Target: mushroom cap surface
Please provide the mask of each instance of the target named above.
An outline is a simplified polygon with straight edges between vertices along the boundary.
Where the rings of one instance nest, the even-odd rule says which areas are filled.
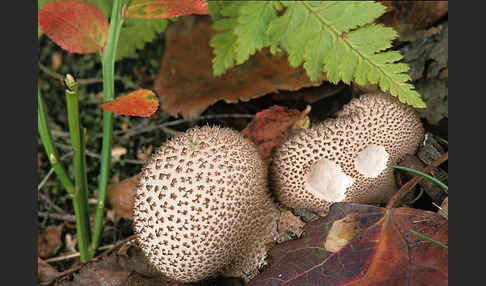
[[[184,282],[198,281],[217,274],[223,274],[245,278],[265,263],[266,252],[265,237],[276,236],[276,230],[278,211],[267,187],[267,169],[260,157],[253,143],[246,139],[237,132],[227,128],[205,126],[191,129],[169,140],[154,153],[141,172],[134,204],[134,228],[140,246],[149,262],[164,275],[177,281]]]
[[[396,190],[396,184],[392,169],[387,166],[397,163],[405,154],[413,154],[424,138],[424,131],[419,118],[412,107],[402,103],[395,97],[379,94],[366,94],[352,100],[337,114],[337,118],[330,118],[306,130],[291,136],[275,150],[270,168],[270,177],[271,187],[278,201],[290,208],[305,208],[310,209],[322,216],[328,214],[329,206],[335,201],[343,201],[370,204],[386,203]],[[326,195],[326,189],[321,189],[322,195],[315,195],[315,190],[309,190],[309,183],[307,177],[322,165],[321,161],[333,161],[348,176],[354,181],[350,186],[342,190],[344,199],[340,200],[324,199]],[[321,178],[327,178],[323,168]],[[337,197],[333,194],[330,198]],[[331,168],[328,172],[334,172]],[[341,182],[341,186],[347,186]]]

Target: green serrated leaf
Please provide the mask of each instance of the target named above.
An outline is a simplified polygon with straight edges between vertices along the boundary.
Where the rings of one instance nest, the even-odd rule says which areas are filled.
[[[350,84],[352,80],[357,66],[358,60],[358,55],[354,52],[348,47],[344,46],[346,47],[344,56],[341,63],[340,68],[339,66],[342,81],[347,84]]]
[[[120,36],[115,59],[119,60],[135,53],[136,50],[143,49],[145,45],[155,39],[155,37],[166,30],[168,23],[167,19],[148,19],[126,18],[123,26],[120,32]]]
[[[303,66],[312,81],[316,81],[322,78],[323,69],[325,53],[326,55],[332,43],[332,36],[327,30],[323,30],[317,34],[315,38],[311,39],[306,46],[304,58],[305,61]]]
[[[237,38],[232,31],[228,31],[215,35],[210,41],[210,45],[213,49],[214,57],[212,61],[213,63],[213,74],[217,76],[224,74],[227,70],[235,65],[235,61],[236,55],[235,46]]]
[[[291,12],[286,11],[283,15],[277,18],[270,23],[267,32],[271,53],[274,54],[280,50],[280,47],[287,51],[288,45],[288,38],[290,30],[290,24],[289,26],[291,16]]]
[[[358,57],[358,62],[354,77],[357,84],[362,85],[364,85],[368,83],[369,73],[371,68],[368,62],[366,61],[362,58]]]
[[[374,62],[381,63],[393,63],[398,61],[402,59],[404,57],[397,51],[387,51],[381,53],[375,54],[368,56],[369,59]]]
[[[355,28],[364,24],[369,23],[380,16],[386,11],[386,7],[379,3],[372,1],[355,1],[351,5],[345,1],[325,1],[320,13],[322,17],[329,20],[328,24],[332,25],[340,33],[346,33]]]
[[[249,1],[244,3],[239,10],[238,25],[234,28],[234,32],[237,36],[237,41],[236,60],[238,65],[246,61],[252,55],[263,47],[268,45],[268,37],[266,32],[270,22],[277,17],[276,11],[274,5],[278,2],[260,1]]]
[[[397,37],[397,33],[392,28],[384,27],[380,25],[370,24],[350,32],[346,37],[348,42],[353,45],[355,49],[360,51],[360,53],[367,55],[372,55],[380,51],[388,49],[392,46],[391,41]]]
[[[328,52],[325,58],[325,64],[324,69],[327,75],[327,79],[331,82],[337,84],[341,79],[339,72],[339,68],[341,63],[341,60],[345,53],[345,49],[342,41],[336,41],[332,46]]]

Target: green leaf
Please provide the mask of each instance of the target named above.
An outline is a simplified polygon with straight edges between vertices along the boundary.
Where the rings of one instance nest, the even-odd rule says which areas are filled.
[[[133,54],[138,50],[144,48],[145,44],[150,42],[156,38],[156,36],[165,31],[168,24],[168,19],[148,19],[126,18],[120,33],[120,36],[115,59],[119,60]]]
[[[369,83],[378,84],[383,91],[388,91],[402,101],[417,107],[425,107],[425,104],[409,82],[411,77],[405,73],[410,69],[407,65],[399,62],[403,57],[398,51],[388,51],[398,33],[392,28],[372,23],[385,12],[385,5],[372,1],[226,1],[219,0],[209,4],[216,18],[214,27],[224,32],[214,36],[210,44],[214,48],[213,71],[215,75],[220,75],[236,64],[241,64],[259,49],[267,46],[274,55],[283,51],[287,53],[289,64],[294,67],[303,66],[312,82],[320,80],[325,71],[329,81],[337,84],[340,80],[349,85],[353,80],[361,85]]]
[[[227,71],[227,70],[235,65],[236,51],[236,46],[237,36],[230,30],[216,35],[210,40],[210,46],[214,48],[213,52],[215,55],[212,61],[213,63],[213,73],[217,76],[221,75]],[[231,28],[235,26],[237,22],[236,19],[223,19],[215,23],[214,28],[217,29]]]
[[[321,1],[315,12],[320,14],[322,18],[327,20],[327,24],[332,26],[340,33],[346,33],[360,26],[364,23],[369,23],[380,16],[385,12],[385,8],[382,4],[370,1],[354,1],[351,3],[344,1]]]
[[[237,43],[238,48],[236,51],[236,56],[237,64],[240,64],[244,62],[258,50],[265,46],[268,46],[268,37],[266,31],[270,22],[278,17],[274,8],[276,2],[260,1],[247,1],[239,10],[238,25],[235,25],[234,32],[237,37]]]

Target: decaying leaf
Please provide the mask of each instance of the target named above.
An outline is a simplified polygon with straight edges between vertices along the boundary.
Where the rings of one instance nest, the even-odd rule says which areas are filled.
[[[118,215],[124,218],[131,219],[132,217],[132,211],[133,199],[136,193],[136,188],[138,177],[137,175],[130,178],[126,179],[114,184],[109,184],[107,191],[107,200],[110,205],[115,211]]]
[[[285,242],[274,247],[270,255],[270,262],[263,272],[248,284],[252,286],[259,285],[397,285],[448,285],[448,250],[412,234],[410,230],[416,231],[444,244],[448,245],[448,221],[434,212],[408,208],[386,209],[372,206],[348,203],[335,203],[331,208],[329,215],[316,221],[306,224],[302,239]]]
[[[118,286],[134,285],[143,286],[182,286],[184,284],[170,281],[166,278],[161,276],[157,271],[146,262],[142,252],[138,247],[129,247],[125,254],[119,255],[115,251],[110,254],[99,259],[92,260],[81,267],[80,271],[71,277],[67,276],[59,279],[58,284],[67,286],[71,285],[82,286],[105,285]]]
[[[62,245],[61,235],[62,233],[63,225],[55,226],[56,225],[51,225],[47,227],[42,233],[38,235],[38,253],[39,257],[43,258],[47,258],[52,256],[58,252]]]
[[[208,5],[206,0],[132,0],[126,12],[125,16],[136,18],[168,18],[193,14],[208,14]]]
[[[400,36],[400,40],[405,41],[413,39],[414,36],[422,30],[434,24],[442,18],[448,13],[448,1],[383,1],[383,4],[387,6],[387,11],[383,16],[378,19],[378,22],[394,28]]]
[[[445,213],[448,213],[448,197],[446,197],[443,201],[440,207],[440,208],[437,213],[442,216],[446,218],[448,218]]]
[[[159,104],[158,100],[156,96],[151,90],[143,89],[139,89],[127,95],[120,96],[111,101],[101,104],[100,107],[107,111],[109,111],[117,114],[133,116],[145,117],[149,117],[155,113],[157,109]]]
[[[298,238],[302,234],[304,223],[289,210],[285,210],[281,212],[278,222],[278,228],[277,226],[279,236],[277,242],[280,243],[287,240]]]
[[[185,118],[191,118],[197,116],[209,106],[218,101],[223,100],[229,103],[236,103],[240,100],[247,101],[280,90],[298,90],[304,87],[320,85],[323,81],[312,83],[302,68],[291,68],[285,56],[274,56],[266,49],[259,51],[243,64],[232,68],[222,76],[218,77],[213,76],[212,65],[213,52],[208,43],[215,32],[211,27],[212,23],[210,17],[189,17],[182,18],[167,29],[166,36],[166,44],[161,69],[154,83],[154,88],[161,100],[164,111],[176,117],[180,114]]]
[[[287,109],[287,108],[275,105],[256,114],[256,115],[246,128],[241,131],[241,134],[248,138],[255,143],[262,158],[265,162],[269,163],[273,148],[282,142],[291,131],[298,129],[303,129],[307,128],[309,124],[308,115],[310,108],[307,108],[304,112],[294,109]]]
[[[45,4],[39,11],[38,16],[39,24],[45,34],[58,45],[69,52],[82,54],[99,52],[103,50],[107,39],[109,27],[108,20],[98,8],[88,3],[77,1],[56,1]]]
[[[56,270],[56,269],[40,258],[38,256],[37,271],[37,277],[40,283],[48,283],[48,282],[53,280],[62,274]]]

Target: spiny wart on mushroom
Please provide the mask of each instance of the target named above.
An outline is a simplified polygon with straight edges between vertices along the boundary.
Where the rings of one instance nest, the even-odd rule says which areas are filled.
[[[413,108],[400,102],[394,97],[378,94],[368,94],[352,100],[337,114],[337,118],[327,120],[307,130],[290,137],[275,150],[270,171],[271,186],[278,200],[289,208],[308,208],[321,215],[326,215],[331,204],[340,201],[375,204],[386,202],[396,190],[393,170],[387,166],[397,163],[405,154],[413,154],[424,138],[424,131],[419,118]]]
[[[267,185],[267,170],[253,143],[246,139],[237,132],[226,128],[204,126],[200,128],[194,128],[169,140],[153,155],[141,172],[134,204],[134,227],[141,248],[150,262],[165,276],[181,282],[198,281],[217,274],[221,274],[251,279],[265,262],[266,253],[265,238],[276,236],[276,221],[278,217],[278,210],[271,197]]]

